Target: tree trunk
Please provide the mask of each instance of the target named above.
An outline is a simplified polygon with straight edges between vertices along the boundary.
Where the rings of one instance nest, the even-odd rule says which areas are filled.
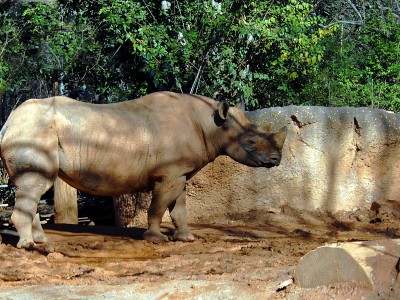
[[[67,224],[78,224],[78,218],[77,195],[77,190],[69,185],[59,178],[57,178],[54,184],[54,222],[58,224],[60,223]]]
[[[113,197],[113,203],[115,214],[115,225],[119,227],[128,227],[143,226],[147,226],[147,208],[149,207],[151,199],[151,193],[138,193],[134,194],[117,196]]]

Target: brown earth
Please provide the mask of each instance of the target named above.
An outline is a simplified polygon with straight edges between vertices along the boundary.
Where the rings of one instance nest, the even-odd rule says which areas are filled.
[[[170,280],[187,280],[193,282],[230,282],[246,294],[262,293],[268,299],[284,298],[291,295],[301,299],[316,295],[320,297],[353,298],[371,293],[366,287],[356,283],[344,283],[313,289],[302,289],[292,282],[292,275],[295,266],[301,257],[317,247],[328,243],[395,238],[400,236],[399,208],[396,202],[384,201],[373,204],[371,210],[359,209],[353,212],[339,212],[335,214],[320,212],[300,212],[285,206],[279,211],[271,211],[264,226],[251,226],[238,221],[222,225],[214,224],[192,225],[191,229],[197,240],[191,243],[175,242],[153,244],[141,239],[143,228],[122,228],[95,226],[61,225],[46,225],[45,230],[53,241],[51,245],[28,250],[16,249],[17,236],[2,233],[3,240],[0,246],[0,288],[13,287],[51,285],[57,286],[88,285],[103,285],[150,284],[153,288]],[[165,233],[171,234],[172,225],[167,223],[162,227]]]

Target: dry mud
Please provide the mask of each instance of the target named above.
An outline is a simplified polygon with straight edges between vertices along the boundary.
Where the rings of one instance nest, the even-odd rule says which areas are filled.
[[[397,203],[385,202],[368,209],[359,209],[352,212],[339,212],[335,214],[319,212],[300,212],[285,206],[279,211],[271,211],[262,225],[252,225],[252,220],[232,222],[228,224],[215,224],[191,225],[191,229],[197,240],[191,243],[173,242],[153,244],[141,239],[144,228],[120,228],[100,226],[65,225],[45,225],[45,231],[53,241],[49,246],[30,249],[16,249],[17,237],[8,231],[2,234],[3,241],[0,245],[0,299],[27,299],[28,294],[34,299],[42,299],[43,293],[47,293],[47,299],[75,299],[111,297],[118,299],[133,297],[137,299],[265,299],[356,299],[363,296],[378,297],[372,291],[356,282],[349,282],[309,289],[302,289],[293,282],[293,270],[301,257],[318,246],[338,242],[398,238],[400,234],[400,224]],[[162,228],[165,233],[172,234],[172,224],[165,223]],[[133,294],[124,294],[121,287],[134,289]],[[116,294],[109,294],[113,291],[120,291]],[[45,291],[46,286],[52,293]]]

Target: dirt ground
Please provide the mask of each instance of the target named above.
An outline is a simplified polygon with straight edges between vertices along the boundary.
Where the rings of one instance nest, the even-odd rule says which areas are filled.
[[[311,289],[303,289],[297,286],[292,277],[294,268],[302,256],[319,246],[337,242],[399,238],[400,232],[399,208],[397,202],[386,201],[366,209],[358,209],[351,212],[339,212],[335,214],[320,212],[300,212],[286,206],[279,211],[272,211],[265,218],[265,224],[256,226],[249,221],[233,221],[229,224],[212,224],[192,225],[191,229],[197,240],[191,243],[171,242],[160,244],[153,244],[141,239],[144,228],[119,228],[103,226],[71,225],[45,225],[45,231],[53,241],[51,245],[28,250],[16,249],[17,237],[9,230],[3,230],[0,248],[0,290],[12,287],[15,291],[25,286],[39,287],[43,285],[58,286],[126,285],[143,283],[142,287],[151,286],[153,290],[169,281],[180,282],[192,282],[191,289],[199,289],[190,296],[178,293],[179,287],[172,293],[167,293],[153,299],[185,299],[210,293],[209,286],[195,286],[200,282],[222,282],[230,284],[252,299],[252,295],[262,295],[266,299],[330,299],[355,299],[364,295],[377,296],[365,287],[356,283],[343,283]],[[163,224],[163,231],[168,234],[172,234],[172,224]],[[66,295],[63,299],[69,299]]]

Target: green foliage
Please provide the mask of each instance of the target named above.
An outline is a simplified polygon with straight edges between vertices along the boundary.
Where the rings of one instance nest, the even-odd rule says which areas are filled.
[[[303,82],[307,81],[318,73],[320,63],[324,55],[324,38],[330,35],[335,31],[336,27],[323,28],[318,25],[323,23],[324,19],[314,14],[314,6],[305,1],[289,0],[286,5],[278,4],[272,4],[268,2],[251,2],[248,14],[236,27],[241,36],[246,38],[246,45],[242,46],[248,54],[243,59],[250,68],[247,76],[248,84],[253,92],[254,102],[263,105],[285,105],[293,103],[299,104],[298,95]]]
[[[0,87],[0,97],[9,89],[8,82],[14,75],[17,70],[18,70],[19,64],[17,57],[19,56],[23,56],[24,54],[23,48],[19,42],[20,40],[21,33],[16,21],[11,17],[9,12],[5,11],[1,12],[2,16],[0,19]]]
[[[364,10],[365,18],[355,25],[349,24],[348,20],[340,23],[340,29],[326,41],[325,58],[320,67],[321,76],[309,84],[304,87],[304,95],[311,99],[310,104],[316,104],[334,106],[364,106],[377,107],[400,112],[400,19],[395,11],[388,9],[381,9],[383,4],[373,1],[368,1],[359,9]]]
[[[140,2],[131,2],[126,5],[124,1],[105,2],[99,12],[108,31],[119,37],[116,41],[123,45],[128,40],[132,46],[132,55],[139,57],[141,73],[149,78],[156,89],[165,89],[203,94],[218,98],[234,99],[237,92],[242,91],[253,107],[282,103],[287,103],[286,98],[297,93],[299,83],[315,73],[319,62],[323,56],[323,46],[321,42],[325,36],[331,34],[334,28],[318,28],[318,24],[323,21],[320,17],[313,15],[313,5],[303,1],[291,0],[286,5],[263,2],[226,0],[222,2],[220,9],[211,1],[184,2],[186,3],[172,2],[170,8],[163,10],[157,5],[158,1],[148,1],[146,8]],[[267,102],[266,98],[273,99]]]
[[[376,1],[352,2],[341,0],[330,1],[292,0],[279,1],[225,0],[218,3],[212,0],[198,1],[135,1],[117,0],[107,1],[60,0],[56,6],[38,2],[0,4],[0,96],[8,101],[53,95],[53,82],[63,82],[65,94],[87,101],[102,102],[119,101],[160,90],[202,94],[218,99],[225,99],[235,102],[239,91],[244,94],[250,108],[293,104],[375,106],[399,111],[400,41],[399,13],[392,7],[383,10],[380,5],[389,1]],[[357,9],[365,12],[365,16],[359,13]]]

